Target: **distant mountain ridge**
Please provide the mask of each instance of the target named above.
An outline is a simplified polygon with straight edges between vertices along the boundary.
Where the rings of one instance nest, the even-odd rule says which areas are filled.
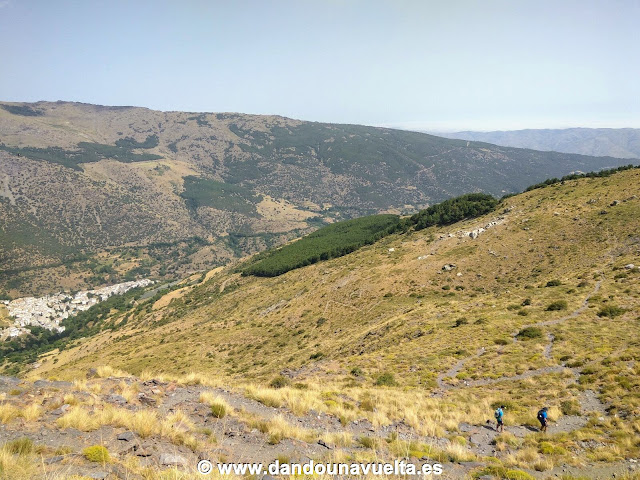
[[[611,128],[570,128],[566,129],[530,129],[507,131],[491,131],[487,132],[475,131],[464,131],[449,133],[436,133],[447,138],[486,142],[498,145],[520,148],[529,148],[544,151],[552,151],[599,156],[611,156],[621,158],[640,158],[640,129],[628,128],[615,129]]]
[[[363,126],[308,122],[276,116],[225,113],[162,112],[138,107],[112,107],[66,102],[39,102],[35,103],[0,103],[0,296],[5,292],[35,294],[67,288],[84,289],[148,276],[169,278],[207,269],[294,238],[330,222],[377,213],[408,214],[448,198],[471,192],[485,192],[497,196],[522,190],[531,184],[577,171],[586,172],[628,164],[629,160],[520,149],[444,138],[421,133]],[[50,269],[45,275],[38,272],[45,266]]]

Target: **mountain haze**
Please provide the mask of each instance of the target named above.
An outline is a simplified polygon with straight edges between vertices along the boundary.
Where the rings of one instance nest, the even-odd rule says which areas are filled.
[[[442,137],[484,142],[500,145],[521,148],[529,148],[544,151],[553,151],[598,156],[603,155],[621,158],[640,158],[640,129],[626,128],[617,129],[607,128],[570,128],[568,129],[531,129],[507,131],[492,131],[488,132],[472,131],[465,131],[450,133],[439,133]]]

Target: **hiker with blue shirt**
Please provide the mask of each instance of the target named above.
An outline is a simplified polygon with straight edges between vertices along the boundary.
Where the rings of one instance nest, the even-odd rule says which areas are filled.
[[[504,428],[503,417],[504,417],[504,413],[503,409],[506,408],[503,404],[495,411],[494,415],[496,419],[497,424],[496,427],[496,431],[503,432]]]
[[[541,425],[540,431],[542,432],[546,432],[547,428],[548,415],[547,410],[548,412],[548,407],[545,407],[539,411],[537,415],[537,419],[538,419]]]

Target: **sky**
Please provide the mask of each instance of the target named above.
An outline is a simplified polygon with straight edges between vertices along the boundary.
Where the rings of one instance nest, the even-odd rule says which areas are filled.
[[[83,0],[0,0],[0,101],[67,100],[106,105],[131,105],[166,110],[275,114],[312,121],[361,124],[434,131],[583,127],[640,127],[640,0],[366,0],[244,0],[210,1]]]

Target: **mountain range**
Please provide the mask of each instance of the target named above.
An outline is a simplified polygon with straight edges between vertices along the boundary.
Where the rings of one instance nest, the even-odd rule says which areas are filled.
[[[93,287],[143,277],[171,278],[206,269],[286,241],[330,222],[375,213],[413,213],[424,206],[467,192],[486,192],[497,196],[518,191],[538,181],[576,171],[590,171],[627,164],[629,160],[512,148],[403,131],[362,126],[307,122],[280,117],[224,113],[163,112],[134,107],[110,107],[66,102],[0,103],[0,295],[11,296]]]
[[[640,129],[626,128],[568,128],[566,129],[532,129],[505,131],[463,131],[451,133],[437,133],[443,137],[484,142],[500,145],[521,148],[527,148],[544,151],[552,151],[599,156],[603,155],[621,158],[640,158]]]

